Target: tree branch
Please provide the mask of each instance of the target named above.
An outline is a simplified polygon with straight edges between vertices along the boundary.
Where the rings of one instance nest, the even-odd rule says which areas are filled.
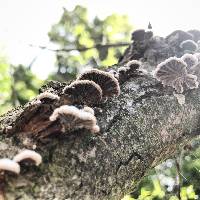
[[[68,48],[56,49],[52,49],[45,46],[38,46],[30,44],[29,46],[39,48],[44,49],[55,52],[64,52],[77,51],[81,52],[86,51],[92,49],[96,49],[109,48],[113,48],[127,46],[131,44],[129,43],[125,42],[123,43],[119,43],[103,44],[97,44],[93,46],[89,47],[72,48]]]
[[[36,134],[39,131],[45,134],[56,134],[51,138],[45,143],[35,141],[37,149],[43,157],[43,165],[38,169],[27,169],[18,177],[10,177],[9,184],[5,193],[16,198],[42,199],[44,200],[56,198],[60,200],[69,199],[78,200],[94,200],[92,199],[104,200],[109,199],[120,200],[124,195],[133,190],[149,170],[161,162],[175,155],[180,147],[200,135],[200,89],[189,90],[184,93],[186,100],[185,105],[180,105],[173,93],[173,89],[164,87],[149,74],[143,74],[126,80],[121,86],[121,95],[117,98],[111,99],[95,108],[95,115],[101,130],[100,135],[93,135],[85,130],[81,130],[67,134],[61,134],[61,127],[55,123],[54,126],[49,126],[48,117],[53,110],[52,103],[46,103],[41,106],[33,105],[31,103],[13,110],[4,115],[0,119],[0,148],[2,156],[11,158],[22,148],[24,148],[24,140],[31,132]],[[161,60],[168,58],[169,54],[179,55],[184,52],[170,52],[171,47],[166,43],[163,46],[163,40],[154,39],[139,46],[134,43],[129,47],[124,56],[123,62],[130,59],[131,54],[139,53],[143,59],[143,65],[145,69],[151,71],[156,64]],[[52,82],[42,88],[44,91],[50,89],[59,95],[66,83]],[[149,51],[150,56],[146,57]],[[148,46],[144,49],[144,44]]]

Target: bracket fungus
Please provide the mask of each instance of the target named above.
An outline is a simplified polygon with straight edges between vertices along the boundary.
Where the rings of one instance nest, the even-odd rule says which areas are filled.
[[[99,132],[99,126],[98,128],[96,117],[90,112],[86,111],[82,109],[78,109],[78,108],[74,106],[65,105],[58,108],[56,108],[50,117],[50,121],[54,121],[59,120],[62,125],[64,130],[70,131],[84,128],[89,130],[93,133],[95,133]]]
[[[180,44],[180,48],[183,50],[189,51],[193,51],[192,52],[197,50],[198,48],[198,47],[197,43],[192,40],[184,40],[186,41],[182,41]]]
[[[30,165],[28,164],[33,164],[37,166],[41,164],[42,160],[42,158],[40,154],[32,150],[24,150],[22,151],[16,155],[13,159],[16,163],[21,163],[26,164]]]
[[[120,93],[120,89],[118,80],[111,74],[109,72],[101,71],[96,69],[92,69],[92,70],[87,71],[81,74],[77,79],[78,80],[88,80],[93,81],[101,87],[103,93],[103,97],[109,97],[118,96]]]
[[[65,101],[67,101],[63,104],[73,103],[90,105],[92,104],[96,104],[100,102],[102,98],[102,90],[100,86],[93,81],[89,80],[79,80],[72,82],[72,83],[64,88],[63,91],[64,96],[61,98]]]
[[[53,100],[58,100],[61,98],[59,96],[50,92],[45,91],[45,92],[39,94],[36,98],[36,99],[41,101],[42,100],[48,99]]]
[[[184,90],[184,85],[185,85],[190,89],[196,88],[198,87],[197,76],[190,74],[188,74],[187,69],[187,65],[185,62],[178,58],[174,57],[170,57],[163,62],[158,65],[155,71],[154,76],[157,80],[161,81],[163,85],[165,85],[173,87],[178,93],[182,93]]]
[[[134,75],[138,75],[138,72],[140,71],[138,71],[141,66],[141,62],[137,60],[132,60],[130,61],[123,66],[118,68],[119,79],[120,83],[122,83],[126,81],[126,80]]]
[[[180,58],[187,64],[187,68],[189,69],[193,66],[197,65],[198,63],[198,58],[194,55],[186,53],[187,54],[185,54]]]
[[[13,174],[19,174],[20,172],[20,168],[19,164],[12,160],[5,158],[1,159],[0,160],[0,200],[4,200],[5,198],[5,194],[4,190],[5,186],[5,175],[8,171],[9,172]]]

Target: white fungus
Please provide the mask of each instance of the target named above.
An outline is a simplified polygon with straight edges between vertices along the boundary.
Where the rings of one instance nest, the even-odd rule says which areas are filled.
[[[19,174],[20,172],[20,168],[19,164],[12,160],[5,158],[1,159],[0,160],[0,171],[8,171],[12,172],[16,174]]]
[[[197,43],[192,40],[184,40],[186,41],[182,41],[180,44],[180,48],[184,50],[195,51],[199,48],[198,47]]]
[[[13,159],[15,162],[19,163],[23,161],[30,160],[34,162],[37,167],[40,163],[41,165],[42,159],[42,158],[40,154],[34,151],[30,150],[23,150],[23,151],[17,154]]]
[[[98,127],[96,123],[97,123],[96,117],[91,113],[87,111],[87,112],[82,109],[79,109],[74,106],[71,106],[65,105],[58,108],[56,108],[50,117],[50,121],[54,121],[58,119],[66,118],[65,123],[68,123],[64,125],[69,125],[66,127],[70,127],[70,129],[74,129],[74,130],[82,128],[84,128],[88,129],[92,132],[96,132],[98,131],[97,127]]]

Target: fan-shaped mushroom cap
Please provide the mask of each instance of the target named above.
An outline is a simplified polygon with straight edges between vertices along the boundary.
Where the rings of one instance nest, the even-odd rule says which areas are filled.
[[[54,111],[50,117],[50,121],[54,121],[58,119],[60,119],[60,122],[64,125],[65,129],[70,130],[77,130],[75,129],[85,128],[93,132],[95,132],[97,131],[97,127],[96,123],[97,121],[94,115],[89,112],[84,111],[83,109],[79,109],[74,106],[72,106],[64,105],[54,110]]]
[[[104,97],[111,97],[115,95],[118,96],[120,93],[120,89],[118,80],[111,74],[107,72],[102,71],[95,69],[93,69],[86,72],[85,72],[78,77],[78,80],[89,80],[93,81],[101,87],[103,94]]]
[[[74,103],[83,104],[96,104],[100,102],[102,98],[102,90],[100,86],[93,81],[87,80],[78,80],[73,82],[68,86],[66,86],[63,90],[63,94],[68,96],[67,97]]]
[[[47,99],[54,100],[58,100],[61,98],[57,95],[46,91],[44,92],[39,94],[36,98],[38,100]]]
[[[25,161],[29,161],[33,162],[37,167],[40,163],[41,165],[42,159],[42,158],[40,154],[34,151],[30,150],[23,150],[23,151],[17,154],[13,159],[15,162],[19,163]]]
[[[187,66],[189,69],[193,66],[197,64],[198,64],[198,60],[196,56],[191,54],[184,54],[181,58],[187,65]]]
[[[184,78],[186,77],[187,73],[186,67],[187,67],[186,63],[182,61],[182,60],[175,57],[171,57],[166,60],[158,65],[155,71],[154,75],[157,80],[161,81],[163,85],[167,85],[173,87],[177,92],[182,93],[183,91],[183,86]]]
[[[16,174],[19,174],[20,172],[20,168],[19,164],[12,160],[5,158],[1,159],[0,160],[0,171],[7,171],[12,172]]]
[[[126,65],[131,71],[135,71],[135,70],[139,69],[140,65],[141,67],[141,62],[137,60],[133,60],[129,61]]]
[[[196,51],[198,47],[197,43],[196,43],[192,40],[186,40],[180,43],[180,48],[184,50],[195,51]]]

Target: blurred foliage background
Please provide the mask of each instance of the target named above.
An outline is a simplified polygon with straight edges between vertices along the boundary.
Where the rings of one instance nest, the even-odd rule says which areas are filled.
[[[119,46],[114,48],[110,48],[102,45],[123,43],[130,42],[130,38],[133,28],[128,21],[128,17],[123,15],[113,14],[103,19],[96,17],[90,21],[88,17],[87,9],[77,5],[72,12],[64,9],[60,19],[57,23],[53,25],[48,35],[51,42],[55,44],[60,51],[55,51],[56,57],[55,72],[50,74],[48,80],[40,80],[32,71],[31,66],[25,66],[21,65],[15,66],[11,65],[3,50],[0,50],[0,114],[4,113],[13,107],[24,104],[29,100],[37,95],[40,86],[50,79],[62,81],[68,81],[76,77],[77,73],[80,73],[83,69],[91,67],[102,68],[117,63],[124,50],[126,45]],[[131,200],[135,199],[142,200],[151,200],[166,199],[175,200],[180,199],[184,200],[191,199],[199,199],[200,193],[200,149],[198,142],[194,142],[185,150],[180,150],[180,154],[174,159],[168,160],[155,168],[154,170],[150,171],[148,176],[140,183],[136,190],[129,195],[126,195],[123,200]],[[85,51],[83,49],[89,47],[89,50]],[[74,49],[69,51],[69,49]]]

